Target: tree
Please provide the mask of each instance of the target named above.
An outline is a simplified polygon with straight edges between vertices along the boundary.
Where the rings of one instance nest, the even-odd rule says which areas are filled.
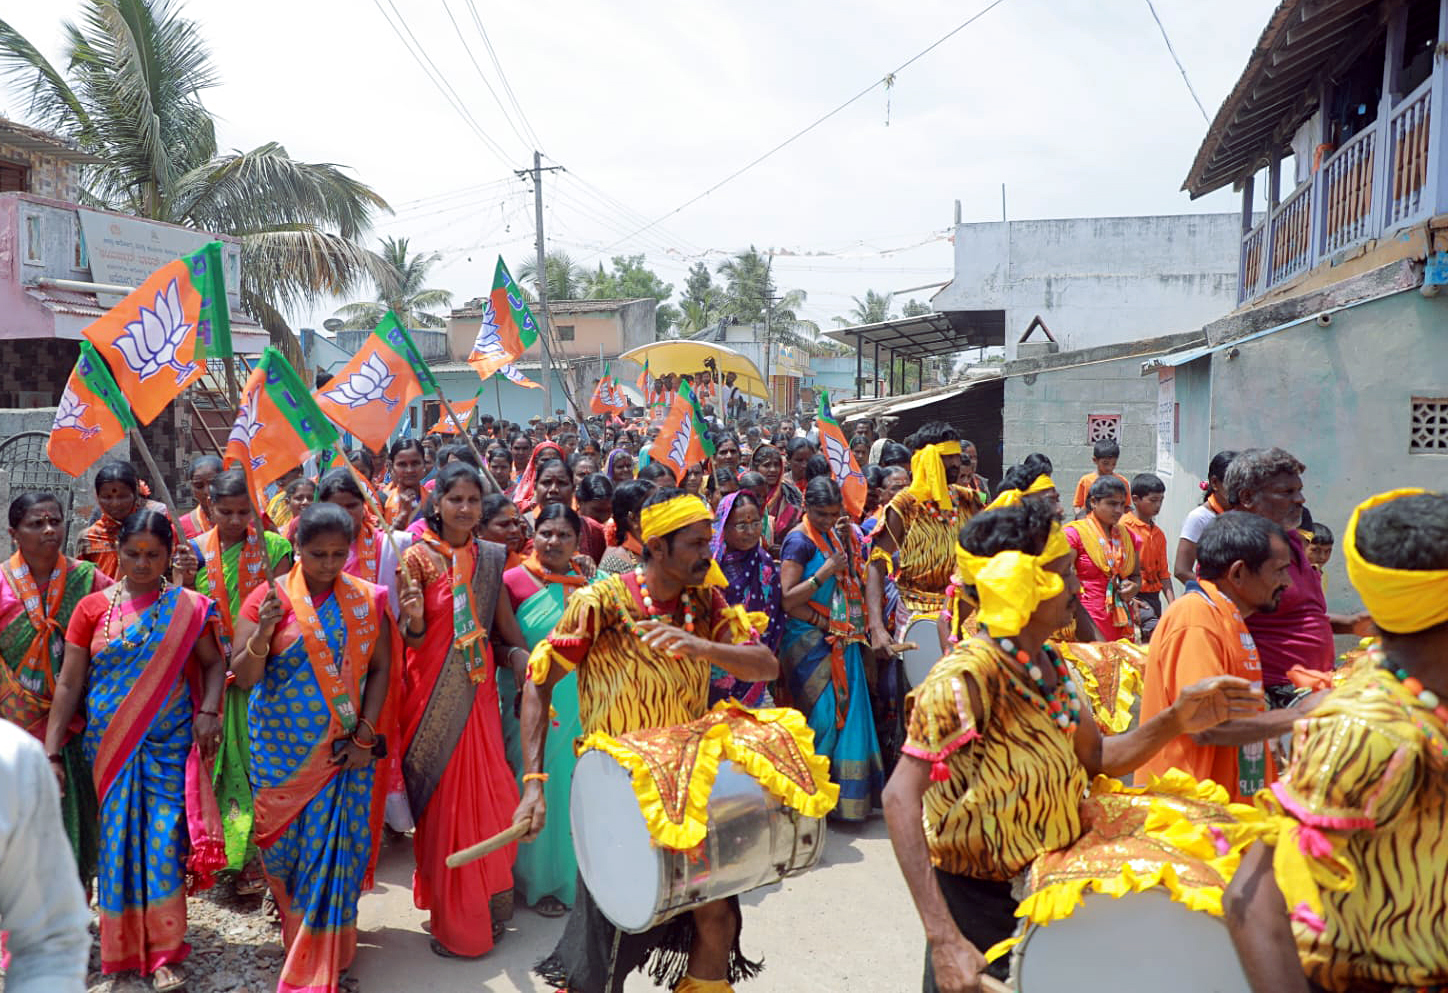
[[[664,282],[651,270],[645,267],[645,255],[615,256],[612,260],[612,271],[606,271],[601,263],[596,272],[586,276],[586,297],[592,299],[653,299],[657,302],[656,313],[656,337],[664,338],[671,327],[679,322],[681,315],[679,309],[667,303],[673,292],[673,285]]]
[[[376,300],[345,305],[336,312],[344,319],[348,328],[372,328],[381,320],[387,310],[391,310],[406,328],[441,328],[446,326],[446,316],[433,313],[435,309],[448,307],[453,299],[450,291],[425,288],[429,271],[441,258],[440,253],[409,255],[409,241],[405,238],[382,240],[379,256],[388,268],[384,278],[374,277],[377,294]]]
[[[297,162],[278,143],[265,143],[248,152],[219,153],[215,122],[199,96],[220,79],[195,22],[181,17],[174,0],[85,0],[80,23],[66,22],[63,73],[7,22],[0,20],[0,72],[28,96],[27,118],[31,123],[64,136],[100,160],[80,173],[83,203],[241,239],[241,305],[295,361],[301,352],[282,313],[330,295],[347,295],[367,277],[384,278],[385,266],[359,243],[377,210],[391,210],[380,196],[335,164]]]
[[[864,301],[857,297],[851,297],[855,304],[847,318],[837,317],[833,321],[842,326],[863,325],[880,323],[890,319],[891,294],[878,294],[873,290],[867,290]]]
[[[904,306],[901,312],[901,316],[905,318],[911,318],[925,315],[933,312],[931,307],[912,298]]]
[[[584,299],[589,284],[590,276],[565,250],[553,250],[544,255],[547,281],[547,294],[550,301]],[[517,266],[516,279],[521,284],[532,283],[532,292],[525,285],[524,290],[530,300],[536,300],[538,284],[536,259],[530,257]]]

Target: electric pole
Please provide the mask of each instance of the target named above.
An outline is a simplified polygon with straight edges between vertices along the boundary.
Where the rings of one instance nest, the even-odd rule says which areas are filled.
[[[552,360],[549,343],[551,320],[548,309],[546,266],[543,221],[542,174],[548,171],[559,171],[562,167],[558,166],[543,168],[541,164],[541,153],[535,150],[532,169],[516,170],[515,175],[530,177],[534,185],[535,207],[537,284],[540,310],[534,315],[539,324],[539,341],[541,346],[543,383],[546,413],[545,420],[551,420],[554,415],[552,388]]]

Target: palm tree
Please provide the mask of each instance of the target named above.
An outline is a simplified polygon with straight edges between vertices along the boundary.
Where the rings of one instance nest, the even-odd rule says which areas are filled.
[[[0,19],[0,72],[28,97],[27,118],[34,124],[65,136],[103,161],[81,171],[83,203],[241,239],[241,304],[294,360],[300,351],[282,312],[350,291],[365,277],[384,278],[385,266],[359,243],[377,210],[391,210],[380,196],[335,164],[297,162],[277,143],[265,143],[250,151],[219,152],[215,122],[199,95],[219,80],[196,23],[180,16],[175,0],[86,0],[80,23],[65,23],[64,73],[56,69],[24,36]]]
[[[855,304],[847,318],[837,317],[832,320],[842,326],[863,325],[880,323],[890,319],[891,294],[880,294],[868,289],[864,301],[857,297],[851,297]]]
[[[451,291],[424,288],[429,271],[442,258],[439,253],[409,255],[409,239],[388,237],[383,240],[378,254],[390,270],[385,280],[376,279],[377,300],[348,304],[337,311],[338,316],[344,319],[348,328],[372,328],[381,320],[386,311],[391,310],[406,328],[441,328],[446,326],[446,317],[431,311],[449,306],[452,299]]]
[[[584,299],[594,277],[576,263],[565,250],[553,250],[545,255],[545,266],[547,281],[547,293],[550,301]],[[535,259],[529,258],[518,266],[516,279],[521,284],[533,283],[533,288],[529,295],[530,300],[536,300],[537,281],[537,267]]]

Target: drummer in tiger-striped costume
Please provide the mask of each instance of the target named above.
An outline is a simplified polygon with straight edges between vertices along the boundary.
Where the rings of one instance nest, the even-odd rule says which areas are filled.
[[[962,444],[956,430],[943,422],[934,422],[921,427],[914,437],[921,446],[911,458],[911,486],[897,494],[882,512],[873,536],[866,585],[866,607],[872,645],[878,654],[887,651],[917,615],[934,619],[941,611],[954,564],[955,537],[960,527],[983,507],[980,494],[954,483],[962,471]],[[900,553],[897,580],[903,618],[884,616],[885,580],[894,567],[894,555]]]
[[[1348,573],[1382,639],[1295,729],[1292,764],[1283,779],[1257,795],[1257,806],[1282,826],[1275,839],[1249,849],[1226,894],[1227,924],[1255,993],[1448,989],[1448,889],[1448,679],[1448,495],[1399,489],[1369,499],[1354,511],[1344,541]]]
[[[983,951],[1011,936],[1016,926],[1011,881],[1039,855],[1067,846],[1083,834],[1080,806],[1092,776],[1126,774],[1172,739],[1262,710],[1263,698],[1246,680],[1222,675],[1186,687],[1170,707],[1131,732],[1103,738],[1060,657],[1045,643],[1072,615],[1080,585],[1073,573],[1074,554],[1050,508],[1038,501],[1023,501],[978,515],[963,529],[955,568],[979,606],[980,633],[957,644],[907,700],[907,741],[885,792],[885,814],[895,852],[927,932],[924,993],[976,990],[982,972],[1005,979],[1005,959],[987,967]]]
[[[635,571],[606,577],[573,593],[552,635],[533,650],[521,713],[525,774],[524,793],[514,821],[531,819],[531,838],[542,828],[545,817],[541,767],[552,685],[576,669],[583,735],[601,732],[613,736],[692,721],[707,713],[711,663],[744,681],[768,680],[778,676],[778,664],[741,607],[728,605],[719,590],[727,584],[711,553],[713,515],[702,499],[669,487],[647,499],[640,514],[643,561]],[[648,967],[656,980],[679,993],[724,993],[759,969],[739,951],[740,917],[737,899],[712,902],[639,935],[618,932],[603,915],[579,878],[578,897],[557,948],[536,970],[544,979],[572,993],[620,993],[627,973]]]

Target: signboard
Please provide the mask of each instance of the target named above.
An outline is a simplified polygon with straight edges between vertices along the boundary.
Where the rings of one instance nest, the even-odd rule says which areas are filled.
[[[209,233],[166,225],[141,219],[108,214],[77,208],[83,239],[93,282],[130,287],[138,286],[158,268],[217,239]],[[229,308],[235,312],[240,312],[240,245],[223,241],[223,265]],[[96,293],[100,306],[110,308],[120,302],[122,294]]]
[[[1176,406],[1175,397],[1174,368],[1166,367],[1158,370],[1158,392],[1156,426],[1157,432],[1156,463],[1156,474],[1164,479],[1170,479],[1173,473],[1176,422],[1175,413]]]

